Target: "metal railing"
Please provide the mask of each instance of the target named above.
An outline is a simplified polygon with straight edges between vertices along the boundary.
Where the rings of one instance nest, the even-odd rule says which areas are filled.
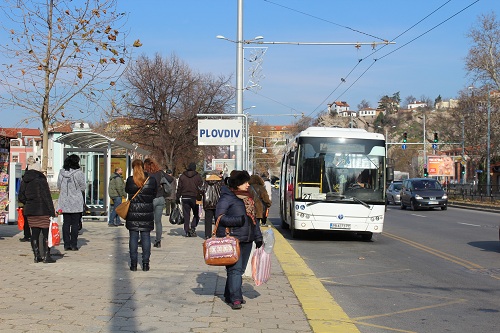
[[[491,202],[500,201],[500,185],[490,185],[489,195],[487,195],[488,191],[487,185],[481,184],[446,184],[445,189],[448,195],[448,199],[456,199],[478,201],[487,201]]]

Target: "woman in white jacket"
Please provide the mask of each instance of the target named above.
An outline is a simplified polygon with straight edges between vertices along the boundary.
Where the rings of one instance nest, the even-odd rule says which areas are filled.
[[[80,159],[77,155],[73,154],[65,159],[63,166],[59,173],[57,186],[60,191],[58,202],[58,210],[62,210],[63,218],[63,234],[64,250],[78,251],[77,241],[78,237],[79,226],[84,208],[84,200],[86,183],[84,174],[79,165]]]

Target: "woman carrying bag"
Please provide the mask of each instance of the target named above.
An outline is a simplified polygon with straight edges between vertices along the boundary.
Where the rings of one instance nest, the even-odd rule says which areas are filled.
[[[225,300],[233,310],[241,309],[245,302],[242,293],[242,276],[248,263],[252,247],[252,242],[255,242],[257,248],[261,248],[263,241],[262,234],[255,217],[255,208],[254,201],[251,194],[248,190],[249,186],[248,182],[250,177],[247,171],[243,171],[233,170],[227,180],[227,186],[223,186],[221,190],[221,196],[217,204],[216,211],[216,216],[221,218],[216,233],[216,237],[224,237],[226,233],[225,229],[230,227],[230,235],[238,239],[240,248],[240,256],[238,261],[234,264],[226,267],[227,277],[224,294]]]
[[[142,267],[143,271],[149,271],[150,267],[151,242],[150,237],[150,233],[154,228],[154,210],[153,201],[157,193],[157,185],[156,181],[153,177],[149,177],[144,171],[144,163],[140,160],[134,160],[132,164],[133,175],[128,177],[125,186],[125,190],[130,198],[137,194],[131,201],[126,219],[126,227],[129,231],[129,247],[131,263],[130,270],[137,271],[138,255],[139,237],[142,245]]]

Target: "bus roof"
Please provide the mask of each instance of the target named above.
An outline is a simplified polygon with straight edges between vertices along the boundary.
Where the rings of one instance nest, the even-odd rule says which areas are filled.
[[[366,130],[357,128],[344,128],[322,127],[310,127],[303,131],[297,136],[304,137],[339,137],[350,138],[369,139],[384,140],[383,134],[377,133],[367,132]]]

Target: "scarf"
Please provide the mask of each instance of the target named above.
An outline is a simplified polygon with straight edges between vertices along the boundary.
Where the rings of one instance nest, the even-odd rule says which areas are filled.
[[[238,198],[243,200],[245,207],[246,213],[251,219],[254,225],[256,225],[255,214],[255,204],[253,199],[249,191],[234,190],[230,189]]]

